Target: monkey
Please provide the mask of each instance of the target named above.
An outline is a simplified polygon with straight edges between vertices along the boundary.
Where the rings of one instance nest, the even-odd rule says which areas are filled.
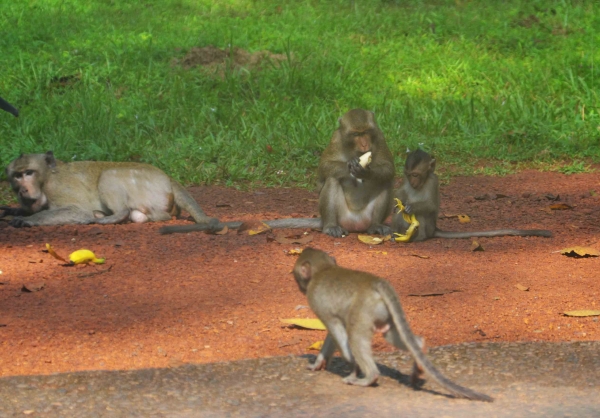
[[[334,133],[329,144],[322,154],[318,169],[319,210],[322,221],[322,232],[334,237],[342,237],[351,232],[366,232],[370,234],[387,235],[391,233],[390,227],[383,224],[390,212],[395,172],[393,157],[388,147],[383,134],[377,124],[373,113],[362,109],[353,109],[344,114],[339,120],[339,127]],[[359,156],[371,151],[371,163],[364,168],[359,162]]]
[[[185,189],[161,170],[148,164],[125,162],[101,162],[87,161],[63,163],[57,160],[51,150],[44,154],[23,154],[9,164],[6,171],[12,190],[17,194],[20,208],[12,212],[16,215],[9,223],[15,227],[24,227],[46,225],[85,224],[115,224],[130,220],[137,223],[169,220],[183,209],[189,212],[196,222],[213,226],[218,224],[218,219],[208,217]]]
[[[310,307],[327,328],[328,333],[320,352],[314,363],[308,366],[311,371],[324,370],[336,349],[340,351],[344,359],[353,365],[352,373],[343,379],[344,383],[361,386],[369,386],[377,383],[379,371],[372,355],[371,342],[374,332],[381,332],[387,341],[400,349],[410,351],[416,362],[412,378],[413,383],[417,381],[421,373],[425,372],[444,388],[456,396],[476,400],[492,402],[492,398],[457,384],[445,377],[430,361],[423,352],[424,339],[413,334],[396,293],[388,281],[368,273],[339,267],[334,259],[321,250],[306,247],[300,255],[293,269],[293,274],[301,292],[307,296]],[[365,377],[357,377],[360,370]]]
[[[395,197],[401,200],[405,207],[405,213],[414,214],[419,224],[416,234],[410,240],[415,242],[435,238],[465,239],[475,237],[520,236],[552,237],[551,231],[545,230],[535,230],[505,229],[485,231],[459,232],[441,231],[436,225],[440,206],[439,181],[435,172],[436,160],[425,151],[418,149],[407,155],[404,170],[404,177],[401,187],[395,193]],[[400,233],[406,231],[409,225],[403,218],[402,213],[395,213],[392,218],[392,232]]]
[[[375,121],[373,113],[362,109],[354,109],[343,115],[339,120],[339,127],[334,133],[329,145],[322,154],[318,170],[319,213],[321,218],[293,218],[267,221],[263,221],[272,228],[305,228],[320,229],[329,236],[338,237],[348,235],[349,231],[386,235],[391,233],[391,228],[383,223],[391,211],[391,202],[393,191],[393,181],[395,173],[393,158],[382,133]],[[206,225],[187,225],[165,226],[158,231],[162,234],[179,233],[207,230]],[[372,152],[371,162],[365,169],[359,164],[359,157],[368,151]],[[243,222],[228,222],[219,224],[219,227],[238,228]]]
[[[16,117],[20,116],[19,115],[19,111],[13,106],[1,97],[0,98],[0,109],[1,109],[12,114]]]

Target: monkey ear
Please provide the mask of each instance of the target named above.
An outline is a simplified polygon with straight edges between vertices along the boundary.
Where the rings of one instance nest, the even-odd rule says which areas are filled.
[[[304,262],[303,262],[300,268],[300,274],[303,280],[307,280],[308,281],[311,279],[312,275],[311,266],[310,262],[306,261]]]
[[[435,171],[436,164],[436,160],[434,157],[432,160],[431,158],[430,164],[430,168],[432,172]]]
[[[46,155],[45,156],[45,160],[47,164],[50,168],[55,168],[56,166],[56,161],[53,151],[47,151]]]

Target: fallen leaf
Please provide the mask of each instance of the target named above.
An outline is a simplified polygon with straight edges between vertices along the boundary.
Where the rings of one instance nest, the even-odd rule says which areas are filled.
[[[215,232],[215,235],[224,235],[228,233],[229,228],[226,226],[224,226],[224,228],[222,230],[218,231]]]
[[[581,258],[586,257],[596,257],[600,256],[600,252],[594,248],[588,247],[584,247],[577,246],[573,247],[566,248],[561,250],[561,254],[571,257]]]
[[[473,241],[471,245],[471,251],[484,251],[484,249],[477,241]]]
[[[302,253],[302,249],[298,248],[294,248],[286,251],[284,252],[288,255],[300,255]]]
[[[359,234],[358,236],[358,240],[368,245],[376,245],[380,244],[384,242],[384,238],[367,235],[363,235]]]
[[[225,203],[221,204],[216,204],[216,207],[219,208],[228,207],[232,207],[232,205],[230,204]]]
[[[46,243],[46,249],[49,254],[55,258],[65,263],[69,263],[63,257],[58,255],[54,250],[49,243]]]
[[[324,343],[324,341],[317,341],[313,344],[307,348],[310,350],[317,350],[317,351],[321,349]]]
[[[305,245],[312,241],[314,237],[312,234],[304,235],[305,234],[299,235],[291,235],[286,236],[286,235],[282,233],[275,234],[275,240],[280,243],[285,245],[296,244]]]
[[[326,330],[326,328],[322,322],[318,319],[291,318],[292,319],[280,319],[281,322],[287,324],[294,325],[302,328],[320,330]]]
[[[597,194],[595,190],[590,190],[589,194],[591,195],[589,196],[596,196]]]
[[[529,287],[524,286],[520,284],[516,284],[515,287],[520,290],[523,291],[528,291],[529,289]]]
[[[560,200],[560,196],[559,195],[547,194],[544,196],[549,200],[553,201],[557,201]]]
[[[238,229],[237,233],[239,234],[248,231],[248,235],[255,235],[263,233],[272,229],[266,224],[260,221],[247,221],[242,223]]]
[[[566,316],[579,317],[600,316],[600,310],[576,310],[574,311],[569,311],[562,313]]]
[[[26,293],[35,292],[42,290],[45,286],[45,282],[40,282],[38,283],[31,283],[23,284],[21,291]]]
[[[430,257],[431,256],[422,255],[414,253],[412,253],[408,255],[413,256],[424,259],[429,259]]]
[[[460,223],[469,223],[470,221],[470,217],[467,215],[457,215],[458,219]]]
[[[372,250],[368,251],[369,253],[378,254],[386,255],[389,254],[385,251],[379,251]]]
[[[573,209],[573,207],[567,204],[563,203],[559,203],[557,204],[553,204],[548,207],[551,210],[566,210]]]
[[[439,290],[429,291],[418,293],[412,293],[407,295],[410,296],[425,297],[434,296],[438,296],[452,293],[456,292],[460,292],[460,290],[452,289],[448,290]]]

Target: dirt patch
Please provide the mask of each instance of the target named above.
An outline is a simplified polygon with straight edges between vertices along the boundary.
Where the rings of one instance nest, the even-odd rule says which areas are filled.
[[[213,46],[208,46],[204,47],[193,47],[182,60],[176,59],[172,60],[174,65],[180,65],[186,69],[201,67],[209,72],[219,74],[222,78],[226,69],[237,70],[243,68],[249,70],[261,70],[265,64],[269,63],[277,66],[283,61],[287,60],[287,56],[282,54],[275,54],[268,51],[263,51],[249,52],[237,47],[225,49],[217,48]]]
[[[285,253],[295,245],[283,245],[265,235],[238,235],[232,231],[222,236],[194,233],[161,237],[157,231],[163,224],[46,227],[15,229],[0,222],[0,333],[0,376],[98,369],[131,369],[307,353],[307,346],[324,337],[324,333],[282,327],[279,318],[313,317],[290,273],[295,257]],[[485,251],[471,251],[471,240],[432,240],[422,243],[368,246],[359,242],[355,234],[338,240],[316,232],[310,245],[330,252],[342,266],[369,271],[389,280],[401,297],[413,330],[435,345],[475,341],[563,341],[600,339],[599,317],[573,318],[563,316],[561,312],[579,309],[600,309],[599,258],[574,259],[561,255],[557,250],[576,245],[600,247],[600,198],[590,191],[600,191],[600,173],[567,175],[529,171],[505,177],[457,177],[441,189],[443,214],[469,214],[472,223],[460,224],[456,218],[439,219],[441,229],[464,230],[511,227],[552,229],[553,239],[508,237],[479,240]],[[295,189],[264,189],[246,192],[218,187],[197,187],[189,189],[209,214],[226,220],[316,215],[316,193]],[[62,255],[86,247],[107,260],[103,266],[65,267],[42,251],[47,241]],[[545,210],[554,202],[548,195],[572,206],[573,210]],[[45,284],[41,290],[23,293],[23,284]],[[375,339],[375,351],[390,350],[381,338]],[[434,293],[439,296],[408,296]],[[181,219],[166,224],[184,224]],[[291,229],[290,235],[305,232]]]

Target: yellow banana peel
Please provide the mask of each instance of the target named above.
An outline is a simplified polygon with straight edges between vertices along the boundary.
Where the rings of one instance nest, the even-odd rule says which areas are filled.
[[[395,237],[394,240],[397,242],[408,242],[412,237],[415,231],[419,227],[419,223],[416,218],[414,214],[408,214],[404,211],[405,207],[399,198],[395,198],[396,203],[395,207],[399,210],[397,211],[402,214],[403,218],[406,222],[410,224],[410,225],[405,234],[394,233]]]
[[[87,264],[91,262],[98,264],[102,264],[105,262],[105,258],[98,259],[92,251],[85,249],[81,249],[74,252],[69,255],[69,259],[72,264]]]

